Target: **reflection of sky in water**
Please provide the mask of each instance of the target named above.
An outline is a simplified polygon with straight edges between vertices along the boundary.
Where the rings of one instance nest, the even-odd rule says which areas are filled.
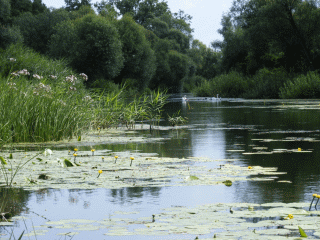
[[[279,167],[279,171],[289,172],[272,182],[256,182],[252,181],[236,182],[229,188],[223,185],[211,186],[167,187],[159,188],[129,188],[118,190],[99,189],[95,190],[46,190],[33,194],[28,203],[28,209],[53,221],[64,219],[90,219],[99,220],[106,219],[116,211],[124,211],[129,212],[136,211],[140,212],[139,217],[148,217],[161,212],[163,208],[174,206],[194,206],[203,204],[237,202],[261,203],[270,202],[293,202],[310,201],[312,193],[318,193],[320,167],[318,163],[319,155],[319,143],[299,141],[304,138],[313,137],[319,140],[319,132],[314,132],[318,127],[317,118],[320,112],[299,110],[273,111],[262,108],[250,108],[247,103],[245,110],[241,107],[243,103],[232,103],[192,102],[183,104],[179,102],[167,107],[170,115],[179,109],[189,120],[190,129],[181,129],[177,131],[155,131],[152,136],[162,136],[171,138],[159,143],[137,144],[123,144],[121,149],[111,145],[105,147],[111,151],[130,150],[140,150],[144,152],[156,152],[160,156],[185,157],[207,157],[215,159],[240,159],[233,164],[246,166],[251,165],[260,165],[266,167]],[[231,152],[227,150],[244,150],[249,153],[255,147],[268,147],[267,151],[271,151],[276,148],[293,149],[300,147],[304,149],[312,149],[312,153],[303,154],[244,155],[240,152]],[[169,239],[170,237],[162,236],[153,238],[149,236],[145,238],[132,236],[126,237],[113,237],[101,235],[106,232],[106,229],[98,231],[80,231],[80,235],[76,235],[73,239]],[[251,139],[283,139],[287,137],[296,137],[294,142],[260,142]],[[31,212],[26,216],[35,216],[32,220],[34,225],[44,224],[45,220]],[[290,180],[293,184],[277,183],[276,180]],[[21,222],[16,232],[20,233],[25,229]],[[49,229],[55,234],[59,232],[67,232],[68,230]],[[215,163],[205,163],[210,168],[217,167]],[[37,239],[48,239],[47,237],[37,236]],[[27,224],[32,229],[31,222],[27,219]],[[292,131],[292,129],[304,130],[299,132]],[[50,239],[58,239],[57,235]],[[259,131],[253,126],[259,126]]]

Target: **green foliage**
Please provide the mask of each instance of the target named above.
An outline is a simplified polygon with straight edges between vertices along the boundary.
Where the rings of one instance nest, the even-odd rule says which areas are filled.
[[[184,124],[187,122],[187,118],[186,117],[182,117],[180,114],[180,109],[179,111],[173,114],[172,116],[168,115],[168,120],[169,122],[173,127],[176,126]]]
[[[245,94],[243,94],[243,97],[248,98],[271,98],[275,99],[279,98],[279,89],[282,87],[289,77],[285,70],[283,69],[276,69],[270,70],[263,68],[265,69],[260,69],[255,75],[250,78],[250,85]]]
[[[20,31],[19,27],[14,26],[12,27],[5,27],[0,25],[0,49],[3,48],[3,49],[7,48],[10,44],[22,43],[23,41],[23,37]]]
[[[300,236],[302,237],[306,237],[307,238],[308,237],[304,230],[299,226],[298,225]]]
[[[71,70],[66,68],[61,61],[55,62],[39,55],[28,49],[18,45],[13,45],[1,53],[0,64],[1,68],[0,79],[0,88],[3,93],[0,97],[0,103],[2,107],[2,113],[0,117],[0,130],[1,142],[22,142],[45,141],[59,140],[65,138],[72,137],[88,127],[90,122],[90,102],[86,97],[86,92],[80,79],[76,82],[67,81],[65,77],[74,74]],[[21,72],[18,77],[10,74],[10,73],[19,71],[26,68],[30,75],[25,75]],[[57,79],[50,79],[49,74],[57,75]],[[15,58],[15,62],[9,61],[9,58]]]
[[[41,53],[48,53],[48,45],[50,38],[55,31],[54,27],[58,24],[69,19],[70,17],[67,11],[63,9],[54,9],[54,10],[41,13],[37,15],[33,15],[30,13],[25,13],[21,15],[14,20],[14,24],[20,27],[22,33],[24,38],[24,44],[28,46]]]
[[[3,25],[8,24],[10,20],[11,13],[11,9],[10,0],[0,0],[0,26]]]
[[[165,84],[165,86],[169,88],[171,92],[180,92],[182,87],[181,81],[179,81],[189,74],[189,67],[191,63],[189,58],[187,55],[179,53],[179,52],[171,50],[168,55],[169,58],[168,61],[170,68],[169,77],[168,75]]]
[[[315,72],[309,72],[305,75],[300,75],[296,77],[292,80],[287,81],[281,89],[280,87],[280,97],[283,98],[320,98],[320,75]]]
[[[140,90],[146,88],[155,73],[156,69],[156,61],[154,52],[151,48],[150,43],[146,39],[144,32],[144,28],[135,22],[130,15],[124,15],[122,19],[117,22],[117,26],[122,44],[122,50],[125,61],[124,66],[117,78],[120,83],[122,79],[129,78],[136,79],[136,87]]]
[[[91,0],[65,0],[66,8],[67,11],[74,11],[78,10],[83,6],[90,6],[91,4]]]
[[[57,25],[56,34],[52,35],[50,42],[50,55],[56,58],[68,58],[72,67],[79,71],[83,71],[89,76],[89,80],[103,78],[107,79],[112,78],[118,75],[123,66],[123,60],[121,40],[119,42],[119,35],[114,25],[104,17],[89,14],[82,18],[71,21],[66,21]]]
[[[194,90],[195,95],[198,96],[216,96],[216,94],[218,94],[223,97],[229,97],[236,98],[241,97],[244,95],[248,88],[248,79],[241,74],[237,72],[233,71],[228,74],[223,74],[216,77],[208,81],[203,82],[200,86]]]
[[[12,18],[18,17],[19,16],[24,13],[28,12],[34,15],[37,14],[47,11],[48,11],[47,7],[42,2],[42,0],[32,0],[34,1],[28,0],[11,0],[11,14]]]

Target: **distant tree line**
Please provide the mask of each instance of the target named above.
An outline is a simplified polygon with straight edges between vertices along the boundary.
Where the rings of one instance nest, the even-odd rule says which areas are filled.
[[[49,9],[39,0],[0,0],[0,20],[1,38],[0,47],[4,48],[13,43],[21,42],[25,45],[43,54],[56,59],[64,58],[68,61],[70,66],[80,72],[85,72],[89,77],[88,85],[92,87],[103,87],[106,80],[119,84],[126,82],[131,87],[140,90],[147,88],[165,88],[172,92],[178,92],[185,88],[191,87],[200,82],[202,78],[212,77],[217,71],[215,67],[221,54],[207,47],[198,40],[194,40],[192,35],[193,31],[190,26],[192,17],[181,10],[177,13],[172,13],[169,8],[167,2],[156,0],[139,0],[103,1],[92,4],[90,0],[65,0],[66,7],[58,9]]]
[[[307,76],[309,72],[315,72],[314,77],[318,76],[317,72],[320,67],[320,4],[318,0],[235,0],[229,12],[223,16],[219,32],[223,37],[223,41],[215,40],[209,48],[192,36],[193,30],[190,26],[192,17],[182,11],[175,13],[171,12],[166,1],[156,0],[112,0],[97,2],[93,5],[90,0],[65,0],[66,7],[58,9],[49,9],[39,0],[0,0],[0,48],[5,48],[10,44],[20,42],[33,49],[54,59],[66,59],[71,67],[78,71],[87,73],[89,77],[88,87],[104,87],[107,81],[126,85],[137,90],[165,88],[170,92],[193,91],[199,95],[214,96],[218,93],[230,97],[279,98],[282,92],[290,92],[289,86],[296,86],[294,77],[302,75]],[[294,96],[320,97],[320,90],[309,94],[307,90]],[[306,90],[317,83],[306,76],[312,83],[301,83]]]

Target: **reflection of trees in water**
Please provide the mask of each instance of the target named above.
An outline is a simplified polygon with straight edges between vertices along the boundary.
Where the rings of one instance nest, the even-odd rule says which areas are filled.
[[[252,202],[253,198],[256,202],[293,202],[304,201],[306,196],[310,195],[310,202],[312,198],[312,193],[317,193],[317,187],[320,182],[320,167],[318,163],[320,156],[320,143],[304,141],[305,138],[313,137],[319,139],[318,124],[318,117],[319,113],[312,110],[287,109],[283,111],[275,111],[270,108],[251,108],[251,105],[246,108],[227,108],[223,110],[223,121],[228,122],[230,126],[242,125],[242,129],[237,130],[231,129],[225,131],[226,145],[231,149],[242,149],[248,152],[257,152],[253,147],[267,147],[266,151],[270,152],[276,149],[286,149],[291,150],[301,148],[304,150],[312,149],[312,153],[279,153],[255,155],[243,155],[236,152],[228,152],[228,158],[237,158],[243,159],[238,163],[253,166],[257,165],[265,167],[278,167],[278,172],[288,172],[284,175],[274,175],[280,178],[273,181],[263,182],[250,181],[241,183],[235,188],[240,201],[247,201]],[[251,139],[277,139],[277,141],[266,142],[253,140]],[[277,183],[278,180],[288,180],[293,183]],[[310,189],[315,189],[314,192]]]
[[[23,210],[24,211],[26,208],[26,206],[30,196],[30,192],[19,188],[0,188],[0,212],[2,213],[9,212],[12,216],[19,216]]]
[[[150,194],[150,195],[155,197],[159,197],[160,193],[161,187],[134,187],[130,188],[114,189],[110,190],[110,196],[114,198],[114,202],[116,202],[119,204],[124,204],[131,201],[132,200],[141,199],[146,195]]]

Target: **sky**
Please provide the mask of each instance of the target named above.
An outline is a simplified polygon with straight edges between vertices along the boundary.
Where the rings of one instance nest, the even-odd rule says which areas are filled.
[[[216,31],[221,27],[221,19],[224,13],[228,12],[232,4],[233,0],[166,0],[170,8],[171,12],[178,12],[180,8],[187,14],[191,15],[193,18],[191,22],[191,26],[194,30],[193,34],[194,38],[199,40],[203,43],[209,48],[211,42],[215,40],[222,40],[222,36]],[[41,0],[47,7],[61,8],[59,7],[65,6],[64,0]],[[92,0],[91,3],[101,2],[98,0]]]

